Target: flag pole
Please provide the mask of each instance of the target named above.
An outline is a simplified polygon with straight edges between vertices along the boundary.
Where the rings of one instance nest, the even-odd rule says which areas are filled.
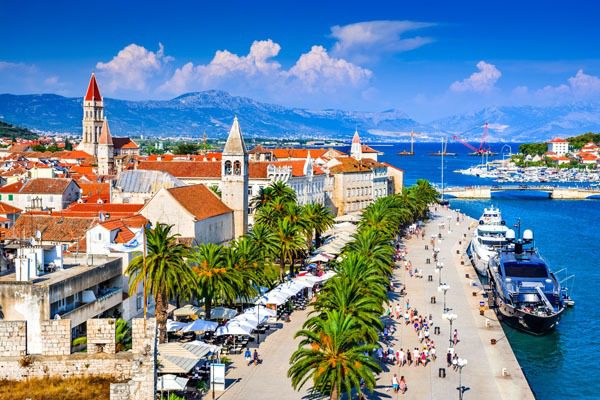
[[[144,306],[143,312],[144,324],[144,332],[146,332],[147,308],[147,265],[146,260],[147,256],[146,235],[146,226],[144,223],[143,232],[143,298]]]

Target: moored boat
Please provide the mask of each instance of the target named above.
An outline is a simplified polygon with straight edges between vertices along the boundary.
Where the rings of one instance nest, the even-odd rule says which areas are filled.
[[[565,305],[560,283],[533,245],[533,232],[529,230],[524,230],[522,238],[515,236],[514,230],[509,230],[506,235],[507,242],[512,245],[505,246],[489,261],[488,272],[492,296],[499,318],[516,328],[534,335],[542,335],[554,329],[558,324],[565,309]]]
[[[490,258],[494,256],[500,248],[506,244],[505,236],[508,229],[502,219],[501,213],[499,209],[492,206],[489,208],[485,208],[468,248],[467,252],[475,268],[480,275],[487,276],[487,269]]]

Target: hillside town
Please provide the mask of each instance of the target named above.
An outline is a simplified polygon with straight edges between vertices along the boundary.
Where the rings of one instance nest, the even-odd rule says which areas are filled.
[[[178,243],[189,247],[233,243],[252,231],[260,202],[270,188],[282,185],[290,190],[298,206],[319,205],[340,223],[339,240],[329,243],[329,253],[319,252],[318,260],[334,257],[356,227],[347,221],[356,222],[363,210],[375,201],[403,191],[403,171],[378,159],[379,151],[361,143],[360,135],[355,131],[349,153],[331,148],[247,148],[238,118],[234,115],[226,143],[222,151],[209,151],[183,155],[143,155],[136,142],[130,138],[112,136],[97,78],[92,74],[84,97],[81,140],[68,151],[63,142],[57,151],[34,151],[36,146],[49,144],[34,140],[11,142],[1,151],[0,188],[0,292],[2,320],[26,322],[25,354],[49,354],[46,343],[48,321],[69,321],[65,333],[75,339],[88,336],[88,352],[90,344],[90,319],[113,318],[131,323],[136,318],[155,315],[156,299],[147,299],[143,285],[129,277],[126,270],[142,252],[148,229],[167,225]],[[176,307],[170,303],[167,308],[171,316]],[[23,355],[25,350],[17,350],[9,354]],[[324,280],[320,274],[313,283]]]

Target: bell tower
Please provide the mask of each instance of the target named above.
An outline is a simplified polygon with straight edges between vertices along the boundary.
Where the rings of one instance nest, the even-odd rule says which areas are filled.
[[[114,147],[107,120],[105,117],[103,123],[101,130],[101,134],[98,141],[97,150],[97,155],[98,175],[102,175],[104,176],[109,175],[113,173],[114,153]]]
[[[221,185],[222,201],[230,208],[234,211],[234,235],[236,238],[242,236],[247,232],[248,220],[248,182],[249,178],[248,171],[248,155],[237,117],[235,117],[226,142],[222,155],[222,178]]]
[[[94,73],[92,73],[84,99],[83,106],[83,125],[82,140],[78,147],[78,149],[86,152],[93,156],[97,156],[97,145],[101,132],[104,119],[103,104],[103,100],[98,87]]]

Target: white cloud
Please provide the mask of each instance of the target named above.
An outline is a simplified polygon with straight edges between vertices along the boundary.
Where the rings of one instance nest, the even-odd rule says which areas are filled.
[[[567,79],[567,83],[560,84],[556,86],[549,85],[537,90],[534,94],[537,99],[542,100],[549,100],[553,101],[558,100],[580,100],[600,97],[600,78],[596,76],[587,74],[583,70],[579,69],[575,75]]]
[[[501,71],[497,69],[495,65],[487,63],[482,60],[476,64],[479,71],[472,74],[467,78],[461,81],[456,81],[450,85],[450,89],[455,92],[477,92],[481,93],[490,91],[495,88],[495,84],[502,75]]]
[[[150,51],[142,46],[132,43],[124,48],[110,61],[106,63],[98,62],[96,67],[103,76],[107,78],[109,82],[108,88],[110,93],[119,90],[133,90],[142,91],[146,90],[148,80],[154,75],[159,72],[164,65],[174,58],[164,55],[164,46],[160,43],[157,52]]]
[[[55,75],[49,76],[46,71],[43,71],[34,64],[30,64],[0,61],[0,92],[24,93],[53,92],[65,94],[65,84]]]
[[[408,21],[382,20],[378,21],[368,21],[350,24],[342,26],[336,25],[331,28],[331,36],[337,40],[331,52],[336,56],[349,58],[356,62],[372,61],[385,53],[394,53],[412,50],[432,42],[434,38],[421,36],[403,37],[406,33],[434,26],[435,24],[426,22]]]
[[[312,46],[310,52],[302,54],[295,64],[287,73],[289,77],[294,78],[301,82],[303,88],[310,92],[317,90],[324,89],[328,90],[339,86],[348,85],[352,87],[359,87],[363,86],[368,82],[372,75],[371,71],[351,63],[343,59],[331,57],[322,46]]]
[[[309,52],[302,54],[293,66],[288,71],[273,59],[278,55],[281,49],[280,45],[270,40],[253,41],[247,55],[242,56],[234,54],[226,50],[218,50],[209,64],[201,65],[194,65],[190,62],[177,69],[169,80],[158,89],[163,92],[178,94],[186,91],[216,88],[239,91],[245,88],[273,93],[292,89],[307,92],[327,92],[334,88],[345,87],[363,87],[369,80],[372,74],[370,70],[355,65],[343,59],[331,57],[322,46],[313,46]]]

